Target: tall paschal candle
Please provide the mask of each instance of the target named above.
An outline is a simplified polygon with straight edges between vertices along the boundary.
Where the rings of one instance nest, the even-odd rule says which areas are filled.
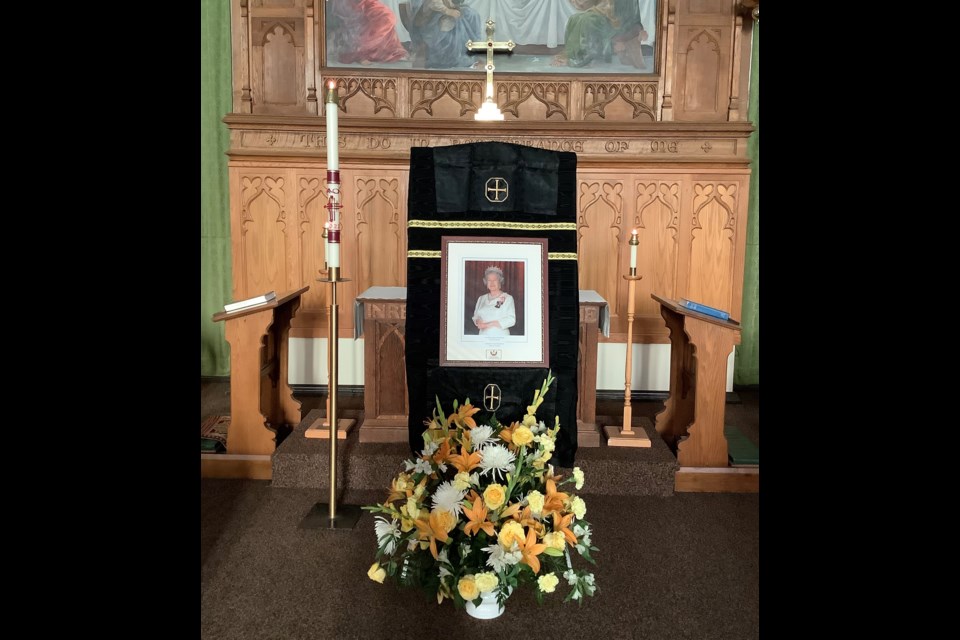
[[[340,267],[340,183],[338,149],[338,98],[335,81],[329,81],[325,95],[327,157],[328,164],[327,173],[327,207],[329,214],[327,246],[327,267]]]

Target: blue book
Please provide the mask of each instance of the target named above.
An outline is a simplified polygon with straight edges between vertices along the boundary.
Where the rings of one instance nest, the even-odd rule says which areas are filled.
[[[728,312],[721,310],[699,303],[688,300],[684,298],[680,298],[679,305],[690,310],[705,314],[723,320],[730,320],[730,315]]]

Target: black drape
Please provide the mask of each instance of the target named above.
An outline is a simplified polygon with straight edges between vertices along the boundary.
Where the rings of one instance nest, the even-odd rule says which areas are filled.
[[[409,398],[409,441],[413,453],[423,448],[424,420],[431,415],[438,397],[445,411],[452,411],[452,400],[470,398],[475,406],[482,407],[482,391],[489,382],[500,385],[504,401],[496,416],[504,423],[520,419],[549,371],[541,368],[440,367],[441,295],[441,261],[439,255],[443,236],[546,237],[549,256],[547,272],[549,351],[549,368],[557,379],[536,415],[551,428],[557,415],[561,425],[552,463],[572,467],[577,448],[576,402],[579,317],[576,218],[576,154],[498,142],[483,142],[443,147],[415,147],[411,149],[408,207],[408,242],[405,356]],[[490,177],[503,177],[510,186],[504,202],[490,202],[484,195]],[[440,222],[417,227],[418,221]],[[474,417],[485,420],[486,411]]]

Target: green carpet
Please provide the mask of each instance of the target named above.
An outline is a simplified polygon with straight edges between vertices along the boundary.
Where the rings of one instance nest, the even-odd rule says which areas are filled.
[[[728,445],[728,454],[731,466],[759,466],[759,448],[738,430],[735,426],[729,425],[725,425],[724,432]]]

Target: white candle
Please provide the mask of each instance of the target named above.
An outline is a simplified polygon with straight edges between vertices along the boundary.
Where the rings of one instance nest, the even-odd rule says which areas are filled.
[[[338,105],[335,92],[335,84],[332,80],[329,85],[328,97],[325,102],[326,118],[326,134],[327,152],[328,170],[339,170],[338,146]],[[330,99],[330,93],[333,93],[333,100]]]
[[[630,246],[630,269],[636,269],[637,263],[637,248],[639,243],[638,240],[638,230],[634,229],[632,232],[632,236],[629,242]]]

